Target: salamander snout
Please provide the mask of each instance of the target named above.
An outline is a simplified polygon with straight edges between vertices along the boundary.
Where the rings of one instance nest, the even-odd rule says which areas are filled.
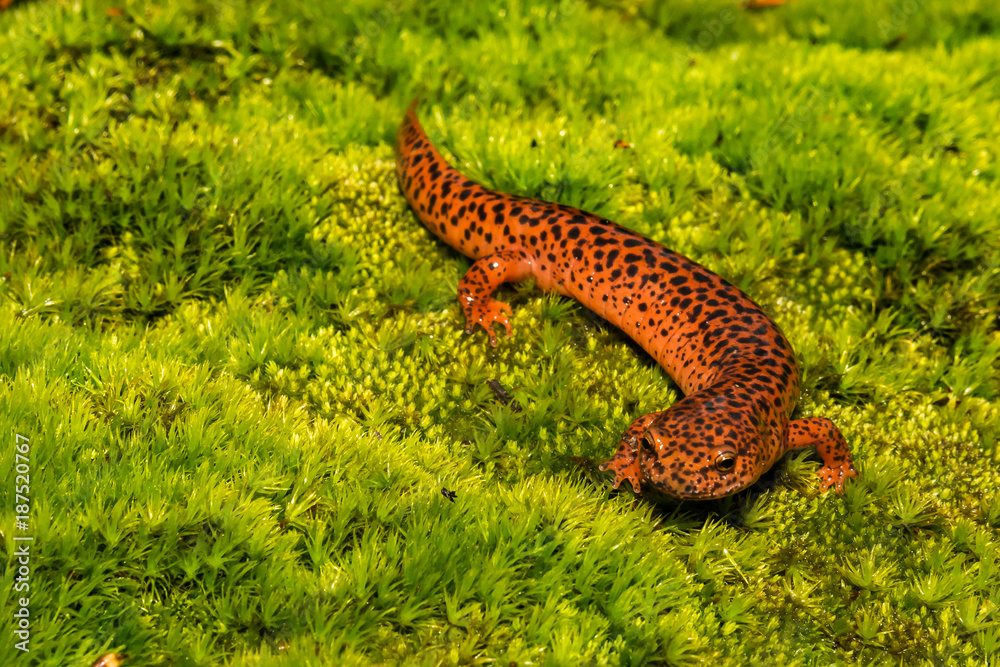
[[[743,437],[739,429],[728,425],[713,424],[701,419],[691,421],[672,419],[669,411],[663,418],[648,428],[640,445],[640,465],[644,485],[666,495],[679,499],[699,499],[723,497],[737,492],[753,483],[759,477],[756,448],[752,446],[753,437]]]

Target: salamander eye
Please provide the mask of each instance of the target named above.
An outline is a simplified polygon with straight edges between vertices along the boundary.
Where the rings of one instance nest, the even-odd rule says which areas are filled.
[[[646,431],[644,438],[646,443],[651,449],[655,450],[656,446],[655,439],[650,431]]]
[[[730,472],[735,468],[736,462],[736,454],[732,452],[722,452],[715,459],[714,464],[717,470],[724,473]]]

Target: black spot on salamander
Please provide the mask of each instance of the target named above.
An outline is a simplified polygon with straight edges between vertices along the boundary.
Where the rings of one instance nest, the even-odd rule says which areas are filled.
[[[697,271],[692,273],[692,277],[697,281],[703,283],[708,283],[712,282],[711,276],[701,271]]]

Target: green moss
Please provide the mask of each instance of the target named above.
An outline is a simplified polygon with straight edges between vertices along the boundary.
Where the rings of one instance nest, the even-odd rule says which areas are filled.
[[[774,11],[746,13],[730,2],[373,3],[65,3],[21,2],[0,16],[0,420],[9,444],[0,450],[0,468],[12,471],[17,434],[31,442],[31,654],[14,658],[14,479],[1,487],[5,618],[0,663],[89,664],[103,651],[128,651],[136,664],[721,664],[992,664],[1000,653],[1000,565],[1000,474],[1000,214],[996,8],[987,2],[796,2]],[[426,234],[398,192],[390,146],[405,105],[417,96],[428,133],[465,173],[497,188],[592,209],[683,252],[737,283],[773,313],[803,359],[803,415],[827,415],[842,426],[862,474],[842,497],[816,494],[815,457],[799,452],[749,494],[707,503],[651,503],[608,492],[608,477],[573,457],[604,460],[634,416],[672,404],[680,391],[648,357],[584,308],[524,284],[500,290],[513,309],[514,334],[492,349],[481,334],[465,337],[454,289],[468,262]],[[500,401],[489,381],[498,380],[513,400]]]

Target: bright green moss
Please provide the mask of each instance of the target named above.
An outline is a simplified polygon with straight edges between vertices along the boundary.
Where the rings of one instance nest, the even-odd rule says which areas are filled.
[[[730,2],[387,3],[66,3],[21,2],[0,17],[0,416],[7,438],[0,467],[12,470],[15,434],[31,437],[32,654],[13,657],[13,479],[0,488],[5,618],[0,664],[87,665],[104,651],[126,651],[142,665],[509,664],[993,664],[1000,653],[1000,500],[1000,331],[1000,214],[996,6],[981,0],[843,3],[802,0],[769,12],[746,13]],[[816,495],[815,457],[797,452],[751,494],[702,504],[651,504],[608,493],[608,479],[589,464],[608,457],[632,417],[673,403],[680,392],[650,359],[580,306],[523,284],[500,290],[513,309],[514,334],[492,349],[481,332],[468,338],[453,294],[467,262],[420,227],[397,190],[391,143],[405,105],[417,96],[428,133],[466,174],[499,189],[576,205],[608,216],[696,259],[740,285],[773,314],[803,359],[802,414],[834,418],[850,442],[862,475],[841,497]],[[487,384],[495,378],[514,400],[504,406]]]

